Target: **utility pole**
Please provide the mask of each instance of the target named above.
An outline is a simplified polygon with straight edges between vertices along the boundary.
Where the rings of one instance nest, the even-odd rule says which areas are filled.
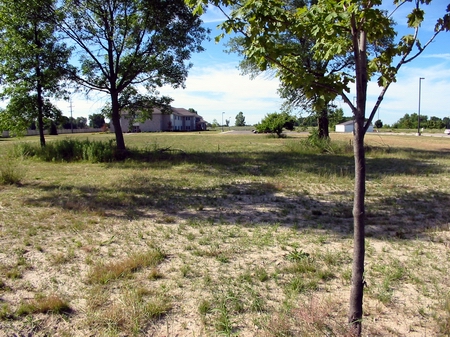
[[[71,98],[69,99],[70,105],[70,115],[71,119],[70,117],[71,125],[71,133],[73,133],[73,124],[72,109],[73,105],[72,104],[72,100]]]
[[[426,79],[422,77],[420,77],[419,80],[419,92],[418,109],[418,129],[417,136],[419,136],[421,135],[420,128],[420,116],[421,98],[421,80]]]

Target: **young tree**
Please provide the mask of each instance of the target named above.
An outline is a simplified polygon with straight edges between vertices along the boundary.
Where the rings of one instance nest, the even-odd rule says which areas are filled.
[[[46,9],[54,5],[54,0],[31,1],[17,0],[0,0],[0,74],[3,87],[0,97],[9,99],[9,103],[1,118],[3,127],[17,133],[23,132],[33,121],[37,120],[41,146],[45,146],[44,127],[44,118],[50,118],[56,120],[60,111],[50,102],[49,97],[63,96],[64,92],[61,84],[67,73],[66,70],[71,51],[63,44],[59,42],[55,32],[56,27],[54,21],[61,17],[58,12],[50,13]]]
[[[443,7],[442,17],[437,20],[434,31],[426,43],[421,43],[418,38],[418,32],[426,14],[421,6],[430,4],[432,0],[414,0],[406,1],[394,0],[394,7],[412,5],[410,13],[407,17],[407,24],[414,32],[394,41],[396,32],[389,13],[379,8],[382,0],[317,0],[317,4],[309,7],[303,7],[294,12],[285,10],[285,0],[246,0],[239,1],[239,5],[230,15],[230,19],[223,26],[228,31],[244,31],[246,36],[245,54],[259,60],[262,67],[269,59],[276,59],[280,51],[276,48],[267,50],[264,43],[268,40],[275,40],[279,33],[288,25],[297,32],[299,36],[313,37],[314,41],[311,49],[315,60],[333,61],[350,55],[353,59],[352,66],[342,68],[340,72],[315,75],[307,65],[298,69],[302,72],[279,78],[282,82],[298,84],[305,93],[324,95],[333,98],[339,95],[346,102],[353,112],[355,124],[353,141],[354,149],[355,173],[353,215],[354,221],[354,237],[351,287],[348,319],[355,335],[361,335],[363,308],[365,241],[365,190],[366,166],[364,144],[364,136],[376,113],[391,83],[395,81],[397,73],[401,66],[417,58],[439,33],[450,29],[450,6]],[[366,120],[367,85],[370,79],[375,76],[381,89],[377,100]],[[350,90],[349,86],[354,81],[356,85],[356,104],[352,103],[347,94]],[[210,0],[213,5],[238,5],[236,0]],[[198,4],[209,1],[188,0],[200,13],[204,8]],[[297,58],[288,58],[279,67],[284,67],[286,63],[295,62]],[[367,47],[382,44],[382,49]],[[303,61],[302,53],[298,53],[299,62]],[[245,23],[239,18],[246,17]]]
[[[121,114],[124,110],[131,119],[136,112],[142,120],[149,116],[154,106],[162,105],[167,108],[172,99],[158,96],[157,88],[167,84],[175,88],[183,86],[191,64],[186,64],[192,53],[202,51],[201,42],[205,37],[205,31],[198,16],[195,16],[182,0],[155,0],[151,1],[135,0],[64,0],[64,7],[67,17],[61,26],[65,34],[72,39],[81,55],[79,71],[73,74],[74,78],[87,89],[106,93],[110,96],[109,112],[115,133],[118,152],[123,154],[126,150],[120,120]],[[138,91],[146,89],[145,96]]]
[[[235,126],[243,126],[247,125],[245,123],[245,117],[243,113],[244,112],[240,112],[236,115],[235,120]]]

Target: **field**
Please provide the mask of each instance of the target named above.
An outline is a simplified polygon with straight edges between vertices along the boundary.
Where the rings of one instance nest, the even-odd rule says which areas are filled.
[[[21,176],[20,183],[0,185],[0,336],[347,336],[346,322],[351,274],[352,235],[353,163],[350,135],[332,134],[333,142],[340,144],[339,149],[317,154],[298,145],[306,134],[292,133],[285,139],[268,138],[265,134],[176,133],[125,134],[127,147],[145,150],[148,158],[115,163],[49,162],[11,156],[14,146],[20,142],[38,143],[38,138],[0,139],[1,174]],[[450,336],[450,138],[442,138],[367,134],[367,189],[366,193],[367,237],[363,336]],[[74,135],[78,139],[105,140],[113,138],[110,134]],[[47,137],[48,143],[68,136]]]

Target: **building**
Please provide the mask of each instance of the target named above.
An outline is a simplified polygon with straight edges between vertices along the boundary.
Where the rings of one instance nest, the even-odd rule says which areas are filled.
[[[352,120],[350,121],[344,122],[336,125],[335,128],[335,132],[348,133],[352,133],[354,129],[354,121]],[[368,128],[367,132],[372,132],[374,131],[372,123]]]
[[[126,113],[123,113],[120,120],[121,127],[123,132],[149,132],[172,131],[197,131],[206,130],[206,123],[202,117],[184,108],[171,108],[171,113],[163,113],[159,108],[154,108],[151,119],[149,119],[144,122],[140,122],[134,121],[131,126]],[[110,129],[114,132],[114,127],[111,121]]]

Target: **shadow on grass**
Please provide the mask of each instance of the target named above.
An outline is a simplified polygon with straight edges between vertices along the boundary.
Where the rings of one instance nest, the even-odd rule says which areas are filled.
[[[326,229],[344,235],[350,235],[353,227],[352,210],[352,186],[346,191],[330,192],[329,194],[342,194],[344,201],[323,200],[328,197],[312,195],[302,191],[283,193],[282,185],[262,179],[258,181],[258,177],[274,177],[301,173],[353,178],[352,157],[325,155],[282,155],[275,153],[253,153],[247,158],[241,153],[218,153],[213,156],[209,153],[198,153],[190,155],[163,155],[156,161],[114,163],[106,166],[128,170],[137,170],[132,174],[127,174],[124,178],[102,187],[69,185],[59,186],[40,184],[29,186],[39,190],[39,197],[25,200],[25,205],[35,207],[58,207],[66,211],[83,212],[88,216],[90,212],[106,217],[115,217],[125,219],[151,219],[159,223],[174,223],[175,219],[205,221],[209,223],[274,224],[304,228]],[[416,237],[448,223],[450,217],[444,212],[450,203],[450,195],[446,193],[418,192],[396,194],[391,192],[387,198],[366,198],[367,226],[367,235],[379,238],[394,237],[401,238]],[[440,174],[447,168],[413,159],[383,158],[368,159],[368,179],[375,179],[381,175],[415,175]],[[159,176],[148,175],[139,168],[150,167],[164,170],[175,165],[194,165],[186,170],[202,174],[206,178],[219,175],[230,176],[229,184],[226,178],[211,187],[182,185],[179,181],[161,180]],[[254,177],[254,181],[238,182],[241,177]]]
[[[301,172],[309,174],[354,178],[354,160],[352,156],[348,155],[322,154],[307,154],[291,152],[251,152],[247,153],[239,152],[219,152],[215,153],[207,152],[197,152],[195,153],[143,153],[136,155],[134,160],[106,164],[106,167],[126,169],[149,168],[162,170],[182,165],[197,165],[201,173],[207,175],[228,174],[264,176],[272,177],[285,175],[290,172]],[[411,175],[415,176],[444,173],[448,168],[429,161],[426,159],[435,159],[437,154],[431,155],[426,151],[416,151],[408,158],[376,157],[372,159],[369,155],[366,160],[367,164],[367,179],[374,179],[384,175]],[[450,152],[439,156],[445,158],[450,158]]]

